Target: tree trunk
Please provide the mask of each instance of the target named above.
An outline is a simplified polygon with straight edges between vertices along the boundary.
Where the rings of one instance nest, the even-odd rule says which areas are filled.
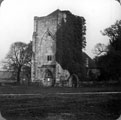
[[[21,82],[20,74],[21,72],[21,66],[18,67],[17,76],[17,83],[20,84]]]

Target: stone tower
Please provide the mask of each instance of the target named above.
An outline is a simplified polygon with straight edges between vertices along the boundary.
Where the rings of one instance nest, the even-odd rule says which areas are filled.
[[[66,12],[63,12],[59,10],[57,10],[52,13],[46,16],[42,17],[34,17],[34,24],[33,41],[33,48],[32,64],[32,68],[31,72],[32,82],[38,82],[44,85],[45,86],[52,86],[60,76],[58,75],[62,74],[66,74],[64,72],[66,71],[67,75],[65,76],[69,76],[69,74],[66,70],[62,70],[61,66],[56,62],[56,32],[60,24],[62,19],[66,22]]]

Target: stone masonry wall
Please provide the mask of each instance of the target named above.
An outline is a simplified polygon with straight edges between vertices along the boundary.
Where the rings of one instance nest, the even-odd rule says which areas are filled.
[[[43,75],[43,71],[42,66],[47,65],[45,66],[54,65],[56,64],[55,56],[56,50],[56,32],[61,22],[62,18],[66,19],[66,15],[58,10],[49,15],[44,17],[34,17],[34,25],[33,42],[33,50],[32,65],[32,69],[31,73],[32,77],[32,82],[37,81],[38,81],[42,80],[44,76]],[[53,56],[52,61],[47,61],[47,57],[48,55],[52,55]],[[52,72],[54,71],[52,68]]]

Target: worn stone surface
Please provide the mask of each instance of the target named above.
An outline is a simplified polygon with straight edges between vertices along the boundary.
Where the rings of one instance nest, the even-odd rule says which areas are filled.
[[[32,65],[32,69],[31,73],[32,77],[32,82],[40,82],[44,85],[47,86],[52,85],[53,82],[56,82],[57,78],[59,81],[61,76],[66,76],[66,80],[69,76],[70,75],[68,71],[66,69],[64,73],[64,71],[61,67],[56,61],[55,57],[56,51],[56,32],[60,24],[62,19],[66,22],[66,13],[59,11],[61,10],[57,10],[47,16],[43,17],[34,17],[34,24],[33,41],[33,48]],[[47,78],[51,77],[50,78],[52,79],[45,79]]]

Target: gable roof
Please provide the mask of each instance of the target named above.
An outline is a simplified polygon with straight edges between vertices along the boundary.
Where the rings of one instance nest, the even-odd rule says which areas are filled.
[[[88,56],[84,51],[82,54],[83,59],[86,61],[87,58],[88,60],[88,64],[89,68],[96,68],[96,65],[93,59]]]

